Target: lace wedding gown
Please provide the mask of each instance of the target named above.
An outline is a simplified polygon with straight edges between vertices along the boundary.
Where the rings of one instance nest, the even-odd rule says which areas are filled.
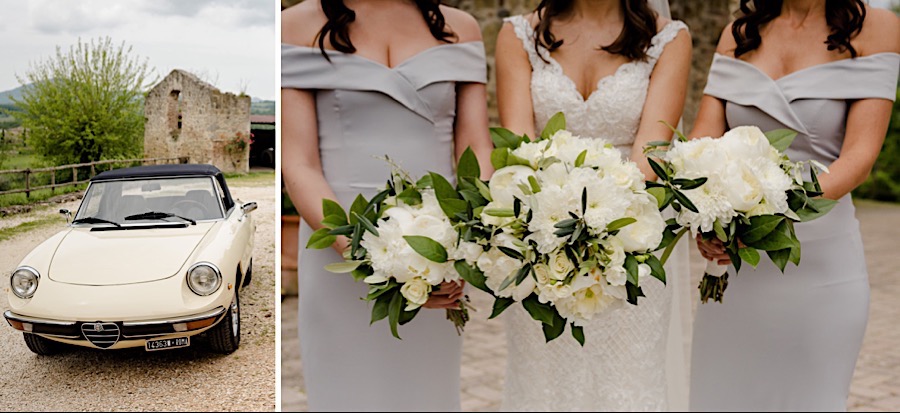
[[[567,334],[550,343],[545,343],[539,322],[532,319],[521,306],[513,306],[504,315],[509,347],[507,371],[502,411],[594,411],[601,410],[662,411],[670,408],[669,381],[667,364],[684,352],[683,342],[670,343],[670,321],[677,329],[680,320],[673,320],[673,281],[687,276],[687,243],[683,241],[667,265],[669,288],[658,282],[648,282],[642,286],[646,296],[637,307],[631,306],[597,318],[584,327],[586,343],[583,348]],[[543,61],[534,49],[532,25],[523,15],[508,18],[528,55],[533,70],[531,85],[536,130],[540,131],[554,113],[562,112],[566,115],[567,129],[577,135],[602,138],[616,146],[626,158],[630,156],[646,99],[651,73],[664,48],[686,25],[678,21],[669,22],[652,40],[647,61],[635,61],[624,64],[613,74],[600,80],[596,90],[585,100],[562,68],[545,49],[541,49]],[[681,377],[674,380],[683,383],[687,380]]]

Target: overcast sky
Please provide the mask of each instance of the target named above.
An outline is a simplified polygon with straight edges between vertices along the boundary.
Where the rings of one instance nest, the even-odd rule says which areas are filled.
[[[84,40],[108,36],[117,44],[123,42],[133,47],[134,54],[146,57],[160,79],[176,68],[187,69],[226,92],[238,93],[244,90],[251,96],[263,99],[275,99],[277,90],[277,64],[278,42],[275,31],[275,17],[280,5],[272,0],[0,0],[0,92],[20,86],[15,75],[24,75],[32,62],[43,60],[54,55],[57,45],[66,50],[80,38]]]

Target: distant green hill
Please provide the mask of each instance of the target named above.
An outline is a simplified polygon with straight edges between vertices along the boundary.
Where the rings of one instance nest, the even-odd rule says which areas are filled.
[[[251,104],[251,115],[275,115],[275,101],[253,101]]]
[[[21,98],[22,94],[29,85],[24,85],[26,86],[21,86],[17,88],[1,92],[0,93],[0,105],[12,105],[12,98]]]

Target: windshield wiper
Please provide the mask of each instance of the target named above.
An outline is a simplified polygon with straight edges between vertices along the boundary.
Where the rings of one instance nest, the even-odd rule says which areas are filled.
[[[113,225],[117,227],[122,227],[119,223],[112,221],[96,217],[86,217],[82,218],[76,219],[72,221],[72,224],[89,223],[89,224],[94,223],[104,223]]]
[[[169,213],[163,212],[152,211],[139,214],[128,216],[123,219],[128,220],[157,220],[169,218],[178,218],[190,223],[192,225],[196,225],[196,221],[190,218],[185,217]]]

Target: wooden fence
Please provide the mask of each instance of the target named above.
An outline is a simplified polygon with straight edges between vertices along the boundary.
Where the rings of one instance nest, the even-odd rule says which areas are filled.
[[[52,191],[57,188],[82,184],[89,182],[92,177],[96,175],[98,171],[111,170],[115,164],[133,164],[138,163],[142,164],[179,163],[187,163],[190,158],[184,157],[176,157],[172,158],[156,158],[113,160],[106,160],[80,164],[65,165],[53,167],[0,171],[0,176],[9,175],[22,175],[24,179],[24,188],[0,191],[0,195],[23,193],[30,197],[30,192],[45,189],[49,189]],[[50,184],[46,185],[32,186],[31,177],[37,173],[50,173]],[[56,177],[58,171],[68,171],[71,170],[72,175],[72,179],[62,183],[57,183]],[[79,179],[79,167],[84,169],[91,168],[82,175],[85,179]],[[105,169],[101,167],[109,165]]]

